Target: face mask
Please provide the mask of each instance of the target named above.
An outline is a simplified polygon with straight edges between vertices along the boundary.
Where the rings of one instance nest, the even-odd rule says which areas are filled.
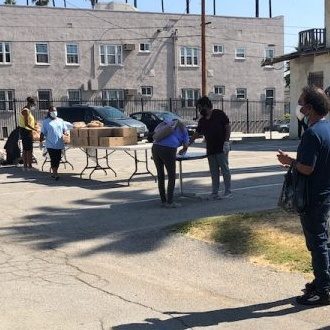
[[[303,120],[305,116],[300,110],[301,110],[302,106],[298,105],[296,107],[296,116],[299,121]]]
[[[57,117],[57,111],[53,111],[49,113],[50,117],[54,119]]]
[[[202,116],[205,117],[207,114],[207,109],[203,108],[202,107],[199,111]]]
[[[36,110],[35,109],[35,106],[31,106],[30,109],[32,111]]]

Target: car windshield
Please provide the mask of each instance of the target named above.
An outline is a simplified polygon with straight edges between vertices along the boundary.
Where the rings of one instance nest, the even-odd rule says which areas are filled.
[[[128,117],[121,111],[113,107],[101,107],[95,109],[98,114],[103,118],[107,120],[120,119],[127,119]]]
[[[178,115],[174,113],[170,112],[159,112],[158,115],[159,118],[164,121],[165,120],[170,120],[177,119],[182,120],[182,118]]]

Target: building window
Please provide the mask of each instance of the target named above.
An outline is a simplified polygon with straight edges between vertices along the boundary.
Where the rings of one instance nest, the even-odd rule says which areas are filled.
[[[237,88],[236,91],[236,98],[239,99],[246,99],[247,97],[247,89],[245,88]]]
[[[141,95],[147,97],[152,97],[153,93],[153,87],[151,86],[142,86],[141,89]]]
[[[213,53],[216,54],[222,54],[224,53],[224,49],[223,45],[213,45]]]
[[[214,86],[214,94],[222,96],[225,94],[225,86]]]
[[[71,106],[75,104],[81,104],[81,90],[77,89],[69,89],[68,92],[68,104]]]
[[[324,79],[323,72],[310,72],[308,76],[308,85],[313,85],[315,86],[323,89]]]
[[[0,64],[7,64],[11,63],[10,45],[8,42],[0,42]]]
[[[49,64],[49,59],[48,44],[46,43],[38,43],[35,45],[36,53],[36,63],[39,64]]]
[[[13,111],[14,109],[14,91],[12,90],[0,90],[0,111]]]
[[[196,102],[199,98],[200,97],[200,93],[198,89],[182,89],[182,107],[194,107],[196,106]]]
[[[181,47],[181,60],[180,62],[181,66],[198,66],[198,50],[197,48],[185,47]]]
[[[100,61],[101,65],[121,65],[122,63],[122,46],[120,45],[101,45],[100,48]]]
[[[139,47],[139,51],[142,52],[150,52],[150,44],[148,43],[140,43]]]
[[[246,57],[245,48],[236,48],[235,51],[235,59],[239,59],[244,60]]]
[[[266,95],[265,100],[267,105],[274,105],[275,95],[275,89],[273,88],[267,88],[265,91],[265,97]]]
[[[78,47],[78,45],[76,44],[66,44],[66,64],[69,65],[74,65],[79,64]]]
[[[110,106],[123,110],[124,108],[124,90],[108,89],[106,90],[102,90],[102,103],[105,107],[105,105]]]
[[[270,60],[274,59],[275,55],[275,49],[272,47],[267,47],[265,50],[265,58],[266,60]]]
[[[48,110],[51,104],[51,90],[38,90],[38,103],[39,110]]]

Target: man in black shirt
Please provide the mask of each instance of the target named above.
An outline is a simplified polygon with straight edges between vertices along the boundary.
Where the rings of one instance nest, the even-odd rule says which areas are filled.
[[[196,138],[201,135],[205,136],[207,153],[212,182],[212,190],[211,199],[232,198],[231,189],[231,175],[229,167],[228,158],[230,147],[229,140],[231,131],[228,117],[222,110],[214,109],[212,103],[208,97],[204,96],[197,101],[196,106],[201,116],[196,131],[190,139],[189,145],[193,143]],[[220,168],[223,176],[225,189],[223,196],[219,196],[220,178]],[[186,152],[185,148],[180,152]]]

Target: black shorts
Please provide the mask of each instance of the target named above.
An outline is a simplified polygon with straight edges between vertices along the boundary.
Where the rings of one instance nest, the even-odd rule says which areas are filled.
[[[58,168],[61,160],[62,155],[62,151],[61,149],[57,149],[47,148],[48,153],[50,158],[51,166],[51,168]]]
[[[33,149],[33,142],[32,131],[24,128],[20,127],[20,136],[22,141],[23,151],[32,151]]]

